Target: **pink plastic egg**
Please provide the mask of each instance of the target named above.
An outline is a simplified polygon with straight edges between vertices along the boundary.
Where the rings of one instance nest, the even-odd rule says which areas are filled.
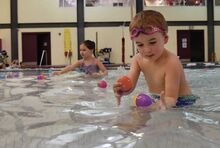
[[[98,87],[102,88],[106,88],[107,86],[107,82],[104,80],[100,80],[98,83]]]

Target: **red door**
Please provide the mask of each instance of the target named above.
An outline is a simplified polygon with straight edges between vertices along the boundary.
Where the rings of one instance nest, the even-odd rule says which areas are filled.
[[[51,52],[50,37],[50,33],[48,32],[35,32],[33,33],[22,33],[22,57],[24,64],[29,65],[50,65],[51,63]]]
[[[180,60],[184,62],[184,61],[189,62],[204,62],[204,30],[177,30],[177,55],[179,56]]]
[[[37,38],[36,34],[32,33],[22,33],[22,60],[24,64],[31,65],[37,65]]]
[[[189,62],[191,58],[190,43],[190,32],[187,30],[177,30],[177,54],[181,60],[181,61],[185,61]]]

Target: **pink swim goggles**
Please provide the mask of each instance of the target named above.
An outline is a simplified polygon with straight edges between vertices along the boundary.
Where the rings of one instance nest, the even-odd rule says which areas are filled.
[[[142,28],[134,28],[131,32],[130,34],[131,38],[132,39],[138,36],[139,36],[140,33],[142,33],[146,35],[150,35],[155,33],[158,32],[162,32],[162,33],[166,31],[163,29],[161,29],[157,27],[150,26],[150,27],[144,29]]]

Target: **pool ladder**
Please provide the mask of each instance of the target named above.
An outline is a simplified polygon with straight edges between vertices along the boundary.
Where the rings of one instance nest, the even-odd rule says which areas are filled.
[[[40,62],[39,66],[41,67],[44,56],[45,55],[46,55],[46,50],[43,50],[41,56]],[[47,64],[47,59],[46,60],[46,66]],[[44,57],[46,58],[48,57]]]

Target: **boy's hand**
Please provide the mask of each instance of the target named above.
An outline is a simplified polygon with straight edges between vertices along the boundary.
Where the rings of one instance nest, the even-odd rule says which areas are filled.
[[[167,108],[167,107],[165,99],[165,92],[163,91],[161,91],[160,96],[160,101],[159,105],[160,109],[164,109],[163,110]]]
[[[117,104],[120,105],[121,99],[122,96],[125,95],[129,94],[132,90],[132,84],[130,78],[127,76],[123,76],[121,77],[117,80],[113,86],[113,90],[116,98],[117,100]]]
[[[117,104],[118,105],[120,105],[121,101],[121,97],[123,96],[122,85],[121,83],[115,82],[117,83],[113,84],[113,90],[116,98]]]
[[[152,112],[153,111],[165,110],[167,107],[165,99],[165,92],[163,91],[161,91],[160,96],[160,100],[159,100],[155,103],[154,103],[148,107],[148,111]]]

